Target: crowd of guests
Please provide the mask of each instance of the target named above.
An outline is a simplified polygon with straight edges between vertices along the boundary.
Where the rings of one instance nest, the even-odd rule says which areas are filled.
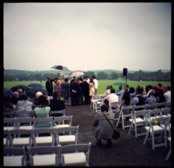
[[[90,78],[87,76],[78,78],[74,77],[70,82],[68,78],[67,77],[64,81],[58,78],[52,79],[50,78],[52,77],[48,77],[46,83],[46,89],[48,93],[48,96],[52,96],[54,90],[58,92],[58,98],[63,97],[65,105],[70,105],[74,106],[84,104],[90,104],[90,100],[91,100],[93,96],[97,94],[98,85],[98,81],[95,76],[91,76]]]

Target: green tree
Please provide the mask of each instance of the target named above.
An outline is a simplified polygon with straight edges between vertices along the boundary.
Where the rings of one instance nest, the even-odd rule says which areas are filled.
[[[97,78],[99,79],[103,79],[104,80],[108,78],[108,74],[103,71],[99,72],[98,71]]]

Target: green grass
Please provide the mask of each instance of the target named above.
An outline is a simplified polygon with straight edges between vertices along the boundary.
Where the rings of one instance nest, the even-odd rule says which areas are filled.
[[[125,80],[99,80],[98,93],[99,94],[103,94],[106,89],[106,88],[108,85],[112,85],[115,90],[118,90],[119,86],[119,85],[123,85],[124,88]],[[165,86],[170,86],[171,84],[170,82],[148,81],[143,81],[137,82],[139,81],[133,81],[127,80],[127,84],[131,87],[137,88],[135,87],[138,86],[138,85],[146,87],[147,85],[151,85],[153,86],[159,84],[157,83],[162,83],[164,87]],[[26,86],[30,84],[31,83],[39,83],[43,85],[45,90],[45,82],[47,81],[40,81],[42,82],[38,81],[11,81],[9,82],[5,81],[4,84],[4,88],[12,88],[13,86],[20,85],[24,85]]]

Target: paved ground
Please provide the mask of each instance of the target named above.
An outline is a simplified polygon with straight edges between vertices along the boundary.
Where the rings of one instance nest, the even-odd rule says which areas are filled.
[[[89,105],[82,105],[80,106],[67,106],[66,109],[66,114],[69,115],[73,115],[73,124],[71,125],[79,125],[79,143],[86,143],[91,142],[92,146],[91,145],[90,161],[90,165],[93,166],[154,166],[171,167],[171,156],[168,161],[165,161],[165,158],[169,150],[169,147],[165,148],[166,147],[162,147],[156,148],[153,152],[151,144],[151,140],[147,141],[146,145],[145,146],[143,145],[144,137],[145,136],[138,137],[136,140],[132,131],[130,135],[128,135],[128,129],[123,130],[120,128],[118,128],[119,133],[120,131],[121,138],[117,140],[112,140],[113,144],[112,147],[108,147],[105,143],[102,147],[95,146],[95,138],[92,131],[92,123],[95,116],[95,115],[90,109]]]

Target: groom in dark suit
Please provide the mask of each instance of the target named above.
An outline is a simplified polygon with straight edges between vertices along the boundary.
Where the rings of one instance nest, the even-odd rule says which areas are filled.
[[[58,78],[53,79],[52,80],[50,76],[47,77],[46,85],[46,89],[48,93],[48,96],[52,96],[53,90],[53,86],[52,82],[56,79]]]

